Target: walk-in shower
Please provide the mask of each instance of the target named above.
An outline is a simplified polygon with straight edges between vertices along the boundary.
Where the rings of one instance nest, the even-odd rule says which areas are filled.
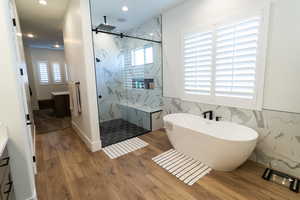
[[[122,31],[117,27],[111,30],[102,29],[98,24],[102,23],[98,17],[93,23],[93,34],[96,74],[98,101],[98,105],[100,124],[100,135],[103,147],[161,128],[162,124],[161,115],[162,93],[162,80],[161,37],[161,17],[155,17],[141,24],[125,30],[123,25]],[[116,18],[116,16],[106,16],[110,19]],[[114,27],[114,19],[109,26]]]

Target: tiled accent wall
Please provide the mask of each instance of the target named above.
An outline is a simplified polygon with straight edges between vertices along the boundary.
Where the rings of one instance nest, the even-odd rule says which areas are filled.
[[[259,134],[258,144],[250,159],[265,165],[292,175],[295,176],[300,177],[300,114],[295,114],[283,112],[265,110],[261,111],[248,110],[236,108],[220,106],[189,102],[174,98],[168,98],[164,97],[164,107],[163,105],[164,114],[175,113],[189,113],[199,115],[208,110],[213,110],[216,114],[216,116],[222,116],[224,121],[230,121],[250,127],[256,130]],[[230,133],[223,133],[225,134],[231,134]]]
[[[137,39],[123,38],[100,33],[96,34],[94,32],[94,45],[96,58],[100,58],[100,62],[96,63],[96,73],[98,96],[100,95],[103,97],[98,101],[99,107],[99,114],[101,122],[120,118],[124,117],[124,108],[121,109],[120,103],[125,104],[127,103],[154,108],[160,108],[162,104],[162,69],[161,44],[153,43]],[[128,50],[142,47],[151,44],[152,44],[154,52],[154,63],[152,64],[145,65],[145,78],[154,78],[155,89],[143,90],[145,89],[139,89],[125,88],[123,83],[124,53]],[[125,34],[160,41],[161,39],[161,17],[156,17]],[[142,114],[138,114],[136,121],[141,121]],[[131,112],[130,107],[127,112]]]
[[[120,38],[115,37],[105,34],[94,34],[95,54],[96,58],[100,60],[100,62],[96,62],[96,71],[97,91],[97,95],[102,97],[98,99],[99,112],[100,122],[121,118],[121,114],[117,104],[124,98],[124,89],[122,79],[122,75],[121,71],[123,63],[122,62],[121,47],[121,43]]]
[[[160,108],[162,104],[162,65],[161,48],[161,44],[154,43],[146,41],[134,39],[124,39],[123,45],[123,49],[134,49],[143,47],[145,45],[149,45],[149,44],[153,46],[154,56],[154,60],[153,64],[145,65],[145,78],[154,78],[155,89],[150,90],[136,89],[130,89],[126,90],[125,101],[128,101],[130,103],[153,108]],[[127,33],[126,34],[133,36],[159,41],[161,41],[161,17],[157,17],[141,25]]]
[[[131,123],[143,128],[147,130],[151,130],[151,128],[150,121],[151,123],[150,117],[150,113],[144,112],[140,110],[136,109],[126,106],[121,105],[120,108],[122,118]]]

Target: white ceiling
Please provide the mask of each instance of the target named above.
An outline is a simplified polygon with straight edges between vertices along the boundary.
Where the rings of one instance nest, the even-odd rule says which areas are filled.
[[[16,0],[18,12],[21,23],[22,32],[24,35],[25,44],[38,47],[51,47],[56,43],[63,44],[62,25],[64,16],[69,0],[47,0],[48,4],[45,6],[38,4],[38,0]],[[170,8],[184,1],[185,0],[90,0],[91,4],[93,27],[97,26],[103,22],[103,16],[107,15],[109,24],[117,26],[117,31],[126,31],[160,14],[165,10]],[[32,39],[26,37],[26,33],[33,33],[36,37]],[[128,13],[121,10],[123,5],[127,5],[129,9]],[[121,22],[117,19],[125,19],[125,22]]]
[[[108,20],[108,24],[118,27],[116,31],[125,32],[132,28],[139,25],[153,17],[157,16],[163,12],[163,11],[168,9],[184,1],[185,0],[108,0],[91,0],[92,20],[94,28],[103,22],[103,16],[107,16]],[[130,10],[127,12],[123,12],[121,8],[123,5],[127,5]],[[117,19],[125,19],[125,22],[121,22]]]
[[[68,4],[68,0],[48,0],[48,4],[45,6],[38,4],[38,0],[16,0],[17,8],[21,24],[22,32],[24,35],[28,33],[33,33],[36,37],[33,39],[28,38],[25,36],[23,37],[25,44],[30,45],[36,46],[51,47],[56,43],[63,44],[62,27],[63,18]]]

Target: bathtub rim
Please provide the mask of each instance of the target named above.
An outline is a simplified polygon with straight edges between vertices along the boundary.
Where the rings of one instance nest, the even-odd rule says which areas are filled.
[[[215,139],[228,141],[231,142],[247,142],[258,141],[259,135],[256,130],[253,129],[247,126],[239,124],[234,122],[226,121],[218,121],[220,122],[204,119],[197,115],[188,113],[174,113],[166,115],[163,118],[163,123],[167,122],[172,124],[172,126],[175,126],[195,132],[198,134],[204,134]],[[245,129],[246,129],[256,135],[254,137],[250,139],[233,139],[222,137],[218,137],[214,135],[204,132],[206,131],[195,130],[189,127],[186,127],[179,124],[176,124],[169,119],[166,119],[171,116],[175,116],[178,115],[186,115],[195,116],[201,118],[201,120],[212,123],[226,123],[241,127]],[[166,131],[168,131],[167,128]]]

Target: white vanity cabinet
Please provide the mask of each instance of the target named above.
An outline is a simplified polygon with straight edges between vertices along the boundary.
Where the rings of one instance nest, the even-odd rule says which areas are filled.
[[[10,171],[9,162],[9,158],[7,149],[6,147],[0,158],[0,199],[3,200],[9,200],[13,199],[13,182],[11,178]]]
[[[11,200],[15,199],[14,196],[13,187],[13,183],[10,172],[10,158],[8,152],[7,146],[8,140],[7,130],[0,122],[0,200]]]

